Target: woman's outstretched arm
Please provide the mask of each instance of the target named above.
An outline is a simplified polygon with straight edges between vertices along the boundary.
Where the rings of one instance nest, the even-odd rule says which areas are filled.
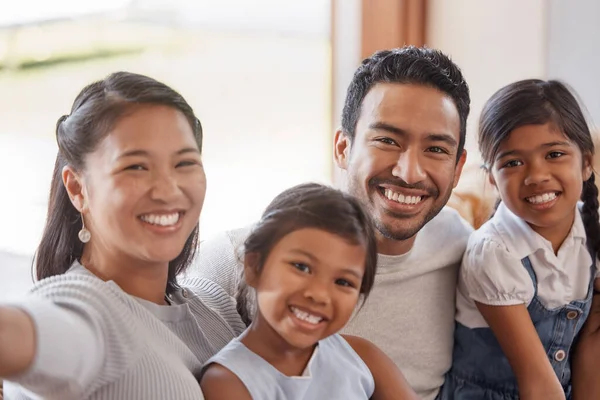
[[[21,374],[27,370],[33,363],[36,352],[36,333],[34,323],[27,313],[17,308],[0,306],[0,377],[8,377]]]

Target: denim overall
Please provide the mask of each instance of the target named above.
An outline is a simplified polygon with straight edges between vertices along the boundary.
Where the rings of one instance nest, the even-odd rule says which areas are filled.
[[[490,327],[470,329],[457,322],[455,330],[455,339],[452,368],[448,373],[443,387],[437,398],[441,400],[506,400],[519,399],[517,383],[511,367]],[[552,309],[545,308],[538,298],[537,278],[528,257],[523,259],[522,263],[532,279],[534,290],[534,297],[528,307],[528,311],[554,370],[569,400],[571,395],[570,351],[589,313],[592,301],[596,259],[593,253],[591,275],[586,299],[573,301],[566,305]]]

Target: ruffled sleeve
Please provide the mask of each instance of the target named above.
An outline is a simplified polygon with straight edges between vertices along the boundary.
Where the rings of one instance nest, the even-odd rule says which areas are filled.
[[[461,277],[470,299],[483,304],[498,306],[505,306],[530,303],[534,295],[534,289],[531,277],[520,260],[508,251],[506,247],[494,240],[486,238],[478,241],[470,242],[463,258],[461,273]]]

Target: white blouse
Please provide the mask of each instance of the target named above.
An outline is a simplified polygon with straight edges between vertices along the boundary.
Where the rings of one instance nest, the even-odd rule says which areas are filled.
[[[558,254],[554,254],[551,243],[533,230],[530,226],[501,203],[493,218],[488,221],[477,231],[471,235],[462,263],[457,292],[457,321],[469,328],[488,327],[475,305],[475,301],[488,305],[504,306],[522,304],[529,305],[534,295],[533,281],[521,261],[528,256],[538,281],[538,298],[544,306],[550,309],[560,307],[576,300],[582,300],[587,296],[592,258],[586,246],[586,234],[580,212],[577,210],[572,229],[559,249]]]

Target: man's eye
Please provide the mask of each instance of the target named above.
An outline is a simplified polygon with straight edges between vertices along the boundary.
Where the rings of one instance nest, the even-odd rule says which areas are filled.
[[[396,143],[393,139],[385,137],[380,138],[376,139],[376,141],[387,144],[393,145],[397,144]]]

